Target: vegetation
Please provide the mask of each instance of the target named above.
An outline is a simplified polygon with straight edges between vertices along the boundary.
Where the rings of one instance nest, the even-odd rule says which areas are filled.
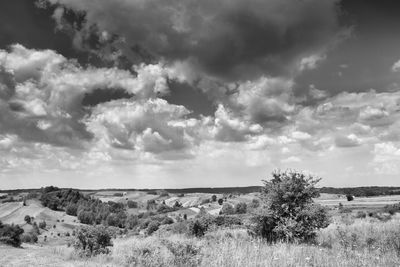
[[[327,211],[320,205],[313,203],[313,198],[319,197],[319,193],[315,186],[319,181],[319,179],[315,179],[311,176],[306,176],[305,174],[292,171],[287,171],[283,172],[277,171],[272,173],[273,178],[268,181],[264,180],[264,187],[262,191],[265,207],[253,218],[255,234],[259,235],[271,242],[281,241],[292,242],[306,242],[313,241],[316,235],[316,230],[329,226]]]
[[[134,201],[130,200],[128,200],[127,203],[128,208],[138,208],[138,203]]]
[[[110,251],[109,247],[113,245],[111,241],[112,236],[110,232],[107,228],[103,226],[98,226],[92,227],[86,226],[88,227],[83,227],[79,229],[76,233],[74,242],[74,246],[75,250],[79,253],[79,255],[88,257],[93,256],[99,254],[108,254]]]
[[[18,247],[21,245],[21,236],[24,232],[24,230],[17,225],[11,224],[12,225],[4,224],[0,221],[0,243],[2,243],[13,246]]]

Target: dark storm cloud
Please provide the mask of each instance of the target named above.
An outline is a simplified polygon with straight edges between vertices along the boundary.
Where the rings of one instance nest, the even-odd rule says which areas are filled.
[[[182,1],[172,0],[140,0],[128,1],[118,0],[114,1],[102,0],[89,1],[71,0],[48,0],[48,2],[60,5],[78,12],[85,12],[87,22],[84,27],[86,31],[92,27],[101,35],[104,31],[125,38],[128,45],[138,47],[157,57],[161,57],[170,61],[189,61],[200,70],[212,75],[232,79],[252,78],[262,74],[279,75],[291,72],[294,64],[302,58],[325,49],[327,44],[333,41],[340,30],[337,20],[337,1],[331,0],[268,0],[253,0],[249,1],[235,0],[205,0],[201,1],[195,0]],[[58,15],[60,19],[60,8]]]

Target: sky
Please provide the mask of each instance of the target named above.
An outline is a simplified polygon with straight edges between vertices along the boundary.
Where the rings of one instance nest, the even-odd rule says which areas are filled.
[[[400,2],[395,0],[202,0],[86,0],[14,0],[0,2],[0,189],[35,188],[50,185],[79,188],[176,188],[262,185],[262,179],[269,179],[273,170],[295,169],[322,178],[319,186],[333,186],[338,187],[379,185],[400,186],[400,27]]]

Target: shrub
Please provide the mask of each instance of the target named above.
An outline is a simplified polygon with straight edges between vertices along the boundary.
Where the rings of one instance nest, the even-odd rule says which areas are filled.
[[[46,223],[43,219],[43,221],[39,222],[39,228],[44,229],[46,228]]]
[[[202,237],[206,233],[209,228],[213,223],[214,218],[211,215],[205,214],[201,215],[197,215],[194,221],[191,222],[189,226],[189,234],[193,235],[197,237]]]
[[[99,226],[91,227],[87,226],[79,229],[76,233],[74,243],[74,247],[76,251],[78,251],[79,255],[88,257],[93,256],[99,254],[108,254],[110,251],[109,246],[112,246],[111,235],[107,228],[103,226]]]
[[[182,205],[179,201],[175,201],[173,208],[176,209],[178,209],[182,207]]]
[[[219,200],[218,198],[218,204],[221,205],[222,205],[224,201],[221,197]]]
[[[78,213],[78,219],[81,223],[86,224],[92,225],[95,221],[95,216],[93,212],[89,211],[82,211]]]
[[[40,232],[39,228],[36,222],[34,222],[32,226],[32,232],[34,232],[37,236],[38,234],[39,236]]]
[[[123,193],[122,193],[117,192],[113,194],[113,196],[118,197],[122,197],[123,195]]]
[[[149,200],[147,202],[146,209],[149,210],[154,209],[158,206],[157,205],[154,199]]]
[[[128,200],[127,203],[128,208],[138,208],[138,203],[134,201],[130,200]]]
[[[168,192],[165,190],[160,190],[158,193],[160,197],[164,197],[169,196]]]
[[[160,223],[157,221],[151,221],[148,225],[148,226],[146,230],[146,234],[149,235],[150,235],[159,229]]]
[[[21,241],[24,243],[37,243],[38,239],[37,235],[35,233],[31,232],[24,234],[21,236]]]
[[[24,221],[29,224],[31,223],[31,217],[28,215],[27,214],[24,218]]]
[[[186,195],[183,193],[181,193],[176,196],[178,197],[184,197]]]
[[[349,194],[346,195],[347,201],[353,201],[354,199],[353,195]]]
[[[170,207],[169,206],[165,204],[162,204],[158,206],[157,211],[159,213],[167,213],[175,210],[174,208]]]
[[[71,203],[69,204],[68,204],[65,210],[66,214],[69,215],[73,216],[77,216],[78,206],[79,205]]]
[[[238,214],[245,214],[247,211],[247,204],[244,202],[240,202],[236,204],[235,207],[235,212]]]
[[[217,200],[217,196],[216,195],[212,195],[211,200],[213,201],[211,202],[216,202]]]
[[[29,192],[26,197],[26,199],[34,199],[38,198],[38,193],[36,192]]]
[[[223,215],[225,216],[218,216],[214,218],[212,223],[218,226],[229,227],[237,225],[242,225],[242,220],[237,216],[229,216]]]
[[[260,205],[260,201],[258,199],[254,198],[253,200],[252,198],[252,201],[249,206],[250,208],[255,209],[259,207]]]
[[[316,229],[328,227],[328,216],[326,210],[321,206],[313,202],[313,198],[320,196],[318,190],[315,186],[320,179],[314,179],[311,175],[307,176],[305,174],[293,171],[287,171],[283,172],[277,171],[272,173],[273,178],[269,181],[264,181],[264,186],[262,189],[263,198],[267,208],[255,217],[256,233],[266,238],[270,242],[279,240],[307,242],[308,241],[313,241],[316,235]]]
[[[220,212],[220,214],[223,214],[230,215],[235,213],[235,210],[231,204],[225,203],[224,203],[222,208]]]
[[[203,237],[206,232],[208,228],[208,225],[203,224],[200,220],[196,220],[189,226],[189,230],[190,234],[191,234],[197,237]]]
[[[126,226],[127,228],[132,230],[135,227],[139,224],[139,219],[137,215],[131,215],[127,218],[126,222]]]
[[[358,211],[355,216],[357,218],[366,218],[366,213],[362,211]]]
[[[161,221],[162,226],[163,225],[172,224],[174,223],[174,220],[171,218],[167,216]]]
[[[21,236],[24,232],[24,230],[17,225],[11,224],[12,225],[4,224],[0,221],[0,243],[3,243],[17,247],[21,245]]]

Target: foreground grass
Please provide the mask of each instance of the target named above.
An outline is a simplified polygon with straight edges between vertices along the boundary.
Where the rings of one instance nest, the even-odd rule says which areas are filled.
[[[250,237],[245,229],[221,229],[210,232],[200,239],[183,235],[157,233],[149,237],[133,237],[116,239],[110,255],[102,255],[87,259],[79,258],[73,250],[65,246],[51,247],[18,249],[8,248],[7,257],[0,259],[0,266],[230,266],[372,266],[400,266],[400,218],[397,217],[387,222],[382,222],[372,219],[357,219],[347,224],[340,222],[336,222],[320,232],[317,239],[317,244],[313,245],[279,243],[271,245],[261,240]],[[22,259],[28,255],[32,255],[30,260]],[[9,256],[16,252],[20,254],[16,257]]]

